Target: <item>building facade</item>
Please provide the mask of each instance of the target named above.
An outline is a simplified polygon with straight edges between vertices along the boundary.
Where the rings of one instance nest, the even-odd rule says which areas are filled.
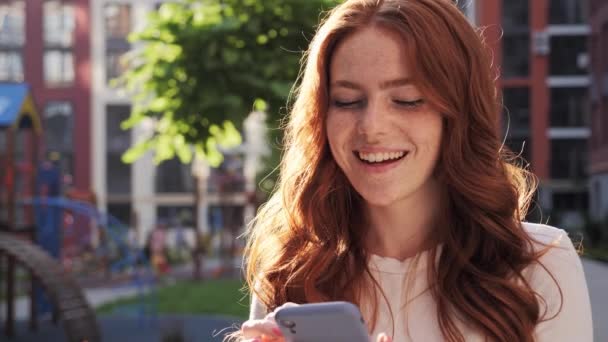
[[[590,170],[590,208],[593,219],[599,221],[606,221],[608,213],[608,2],[601,0],[590,0],[590,22],[592,34],[590,41],[591,46],[590,51],[592,82],[590,89],[592,130],[590,144],[590,153],[591,157]]]
[[[529,162],[532,170],[539,177],[540,185],[536,202],[536,218],[566,228],[576,228],[582,225],[587,214],[589,193],[588,178],[588,144],[590,136],[590,111],[588,90],[591,82],[589,71],[588,38],[591,30],[588,20],[588,2],[579,0],[485,0],[476,2],[476,19],[479,26],[485,28],[486,41],[493,50],[494,62],[500,74],[499,85],[503,92],[504,111],[502,123],[507,145]]]
[[[64,177],[64,186],[87,190],[91,189],[91,173],[90,150],[91,144],[90,105],[91,101],[90,16],[89,0],[9,0],[0,2],[0,81],[9,82],[25,82],[30,85],[36,105],[41,113],[44,127],[44,151],[53,152],[54,158],[58,158]]]

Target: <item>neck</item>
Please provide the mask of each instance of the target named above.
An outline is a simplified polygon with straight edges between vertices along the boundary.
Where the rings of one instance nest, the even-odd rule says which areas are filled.
[[[435,242],[432,238],[440,211],[442,193],[440,183],[431,179],[423,188],[410,196],[388,206],[375,206],[367,203],[366,210],[367,216],[370,227],[367,243],[367,249],[371,253],[400,260],[404,260],[432,247]]]

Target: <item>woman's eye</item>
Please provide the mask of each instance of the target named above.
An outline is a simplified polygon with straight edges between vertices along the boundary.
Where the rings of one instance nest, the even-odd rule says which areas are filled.
[[[333,103],[336,107],[343,108],[351,108],[358,107],[362,102],[362,100],[346,101],[344,101],[334,100]]]
[[[394,103],[400,106],[402,106],[408,108],[415,108],[419,106],[424,103],[424,100],[423,99],[419,99],[417,100],[412,101],[398,100],[393,100]]]

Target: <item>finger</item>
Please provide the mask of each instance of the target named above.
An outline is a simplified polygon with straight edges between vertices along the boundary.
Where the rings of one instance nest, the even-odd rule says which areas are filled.
[[[274,310],[268,314],[266,315],[265,319],[270,320],[275,320],[275,315],[277,311],[283,308],[294,307],[296,307],[300,305],[295,303],[289,302],[287,302],[282,305],[278,307]]]
[[[285,342],[284,338],[280,337],[267,337],[266,335],[262,335],[262,336],[251,339],[241,340],[241,342]]]
[[[272,320],[265,320],[249,320],[243,323],[241,330],[245,338],[250,339],[258,338],[259,340],[263,336],[271,338],[281,337],[282,335],[276,323]]]
[[[390,338],[387,334],[383,333],[382,333],[377,336],[376,342],[392,342],[392,338]]]

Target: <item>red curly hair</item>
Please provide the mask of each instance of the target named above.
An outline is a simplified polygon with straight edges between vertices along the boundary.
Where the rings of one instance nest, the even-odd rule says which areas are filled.
[[[369,257],[364,248],[363,200],[352,187],[333,159],[328,146],[325,123],[328,106],[328,81],[329,63],[336,45],[358,29],[372,25],[397,32],[404,40],[417,85],[429,102],[444,115],[444,135],[436,175],[446,190],[442,222],[447,222],[439,232],[442,245],[441,253],[435,248],[431,250],[428,275],[432,293],[437,303],[439,324],[446,341],[465,341],[454,320],[456,313],[492,341],[533,341],[533,329],[543,319],[541,301],[522,275],[522,269],[538,261],[545,251],[535,252],[532,240],[521,225],[536,184],[529,173],[515,164],[501,142],[498,125],[501,105],[494,81],[490,56],[481,36],[468,22],[451,0],[349,0],[333,9],[318,30],[308,50],[286,127],[285,146],[277,189],[260,211],[249,229],[249,238],[245,253],[247,283],[256,296],[271,310],[286,302],[307,303],[343,299],[360,305],[360,293],[378,285],[365,280],[371,275],[367,267]]]

